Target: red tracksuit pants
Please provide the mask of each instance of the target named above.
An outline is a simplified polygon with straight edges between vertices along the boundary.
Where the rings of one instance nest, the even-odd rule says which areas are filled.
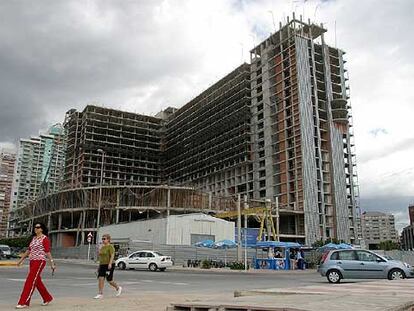
[[[49,302],[53,300],[53,298],[47,290],[44,284],[41,279],[41,274],[47,262],[43,260],[30,260],[29,271],[18,304],[21,305],[25,305],[29,306],[31,298],[35,288],[38,290],[44,302]]]

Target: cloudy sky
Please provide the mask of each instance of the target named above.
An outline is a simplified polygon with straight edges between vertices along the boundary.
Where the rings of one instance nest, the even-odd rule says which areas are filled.
[[[407,207],[414,199],[414,136],[412,128],[414,117],[414,67],[411,54],[414,48],[412,16],[414,1],[408,0],[356,0],[328,1],[296,0],[276,1],[244,0],[109,1],[56,1],[22,1],[0,1],[0,147],[12,148],[20,138],[35,135],[52,124],[63,121],[64,113],[71,108],[81,109],[90,103],[152,115],[169,106],[180,107],[241,63],[249,60],[249,50],[266,37],[293,11],[324,25],[328,30],[326,37],[327,42],[346,51],[347,67],[349,71],[362,210],[377,210],[395,213],[399,229],[408,222]]]

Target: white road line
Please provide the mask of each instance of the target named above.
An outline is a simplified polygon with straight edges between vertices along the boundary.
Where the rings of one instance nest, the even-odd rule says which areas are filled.
[[[27,280],[25,279],[8,279],[7,280],[20,282],[24,282]]]

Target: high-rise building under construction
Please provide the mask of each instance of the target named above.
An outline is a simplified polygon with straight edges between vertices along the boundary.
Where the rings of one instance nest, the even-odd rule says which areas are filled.
[[[167,126],[166,153],[167,159],[166,176],[174,180],[192,182],[204,190],[227,195],[236,193],[247,194],[250,199],[268,199],[279,202],[280,227],[288,232],[291,239],[309,243],[322,239],[335,238],[349,242],[359,243],[360,225],[355,160],[353,149],[352,118],[349,99],[344,54],[342,50],[328,46],[324,40],[325,29],[321,26],[298,20],[294,18],[251,51],[251,64],[242,66],[201,94],[171,116]]]
[[[193,187],[216,196],[232,196],[240,194],[248,200],[269,200],[276,206],[279,239],[310,244],[321,239],[335,238],[348,242],[359,243],[360,224],[351,110],[348,91],[344,52],[325,43],[323,26],[293,18],[272,35],[251,50],[251,64],[244,63],[179,109],[168,108],[154,117],[89,105],[81,113],[73,109],[67,112],[65,124],[67,146],[64,179],[65,189],[91,187],[92,192],[104,185],[108,191],[102,203],[111,206],[129,205],[118,196],[110,195],[110,187],[144,186],[141,195],[129,194],[135,198],[150,197],[160,185]],[[49,207],[46,199],[44,209],[37,217],[44,217]]]
[[[333,238],[358,243],[359,231],[359,210],[352,128],[351,109],[348,93],[347,76],[343,51],[326,45],[324,38],[325,29],[321,26],[293,19],[253,49],[251,53],[252,113],[252,127],[254,147],[254,182],[258,197],[278,198],[281,214],[289,215],[298,230],[305,234],[307,243],[322,239]]]

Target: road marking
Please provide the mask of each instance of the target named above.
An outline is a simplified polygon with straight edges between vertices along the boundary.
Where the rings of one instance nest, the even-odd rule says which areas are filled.
[[[24,282],[27,280],[25,279],[7,279],[11,281]]]
[[[189,285],[189,283],[173,282],[161,281],[156,283],[164,284],[179,285],[184,286]]]
[[[123,285],[125,284],[129,285],[142,284],[142,282],[136,281],[126,281],[126,282],[124,281],[119,282]]]
[[[75,287],[80,286],[96,286],[97,284],[97,282],[93,282],[95,283],[91,283],[77,284],[67,284],[64,286],[77,286]]]

